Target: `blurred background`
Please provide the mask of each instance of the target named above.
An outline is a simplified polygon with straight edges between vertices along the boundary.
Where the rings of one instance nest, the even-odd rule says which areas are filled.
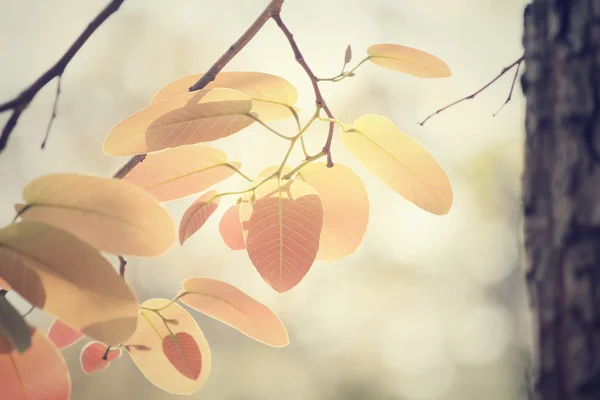
[[[281,13],[313,70],[321,78],[336,75],[342,66],[345,47],[351,43],[357,63],[372,43],[396,43],[421,49],[442,58],[455,74],[449,79],[423,80],[365,64],[357,72],[357,77],[338,83],[322,83],[322,92],[336,117],[348,124],[364,114],[384,114],[406,133],[419,139],[449,173],[456,195],[451,213],[441,217],[426,213],[403,199],[356,163],[336,136],[332,149],[334,161],[355,167],[368,188],[371,204],[371,222],[358,252],[334,264],[316,262],[301,284],[285,294],[276,294],[260,277],[244,252],[230,252],[216,231],[225,204],[192,239],[157,259],[130,259],[126,276],[141,301],[154,297],[172,298],[187,276],[206,276],[230,282],[273,309],[287,326],[292,344],[280,350],[264,346],[209,318],[194,313],[212,348],[213,370],[205,387],[190,398],[218,400],[331,399],[511,400],[527,398],[526,375],[530,356],[529,310],[523,280],[520,203],[524,102],[518,83],[512,100],[498,116],[492,117],[508,95],[513,72],[476,98],[432,118],[423,128],[416,124],[431,112],[479,88],[521,55],[522,15],[526,0],[286,0]],[[63,78],[58,112],[46,150],[39,150],[52,109],[56,81],[44,88],[20,120],[6,151],[0,155],[0,225],[10,224],[23,187],[34,177],[51,172],[75,172],[109,176],[124,160],[103,155],[101,148],[107,132],[120,120],[147,105],[155,92],[175,78],[204,71],[233,43],[263,9],[269,0],[130,0],[97,31],[69,65]],[[10,99],[54,63],[108,0],[0,0],[0,101]],[[78,358],[83,342],[63,351],[72,372],[73,400],[136,399],[163,400],[180,398],[162,391],[146,381],[126,354],[106,371],[86,377],[80,369]],[[315,109],[311,85],[280,31],[271,21],[224,70],[259,71],[280,75],[298,87],[301,116],[305,122]],[[256,126],[213,144],[241,163],[245,172],[255,175],[266,166],[279,164],[287,144]],[[306,135],[311,154],[323,147],[327,126],[319,122]],[[166,204],[177,223],[193,197]],[[37,310],[29,318],[45,330],[52,319]],[[240,190],[243,181],[234,177],[216,189]],[[289,134],[295,133],[295,126],[289,121],[273,125]],[[294,165],[302,160],[299,150],[290,161]],[[9,115],[0,115],[2,125]]]

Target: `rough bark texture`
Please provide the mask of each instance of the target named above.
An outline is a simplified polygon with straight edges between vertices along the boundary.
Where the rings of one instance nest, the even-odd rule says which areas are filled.
[[[526,8],[524,25],[525,73],[522,79],[522,86],[527,99],[526,126],[526,163],[524,177],[525,242],[528,266],[528,286],[537,321],[537,393],[540,400],[600,399],[600,0],[535,0]]]

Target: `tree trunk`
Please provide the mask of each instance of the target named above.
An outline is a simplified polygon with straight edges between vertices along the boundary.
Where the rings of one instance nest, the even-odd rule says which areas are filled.
[[[525,70],[522,80],[522,87],[527,99],[526,114],[526,136],[524,184],[525,243],[528,266],[527,281],[537,327],[537,373],[536,390],[539,400],[600,399],[600,0],[534,0],[525,10],[524,26]]]

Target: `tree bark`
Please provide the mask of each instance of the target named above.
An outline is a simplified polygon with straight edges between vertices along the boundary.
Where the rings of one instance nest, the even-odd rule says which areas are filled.
[[[522,87],[527,99],[526,122],[525,172],[523,177],[525,229],[525,244],[528,268],[527,279],[531,302],[535,312],[537,336],[537,368],[536,393],[539,400],[600,399],[600,0],[535,0],[525,9],[524,24],[525,73],[522,78]]]

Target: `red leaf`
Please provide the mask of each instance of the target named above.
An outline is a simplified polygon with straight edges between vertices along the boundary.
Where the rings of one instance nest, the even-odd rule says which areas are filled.
[[[308,272],[314,262],[319,246],[319,240],[323,224],[323,210],[321,201],[312,187],[302,181],[293,181],[289,187],[280,187],[276,179],[267,182],[257,190],[258,199],[253,205],[253,212],[247,224],[248,230],[246,245],[249,258],[263,279],[275,290],[280,293],[286,292],[298,284]]]
[[[202,195],[188,208],[182,217],[179,228],[179,239],[181,245],[204,225],[208,219],[214,212],[218,206],[220,201],[220,197],[215,197],[218,193],[213,190]]]
[[[76,343],[84,337],[84,334],[66,325],[61,321],[59,319],[55,319],[51,325],[48,331],[48,336],[51,341],[60,349],[68,347]]]
[[[197,380],[200,375],[202,367],[202,356],[198,345],[192,335],[185,332],[179,332],[174,335],[168,335],[163,338],[163,352],[172,365],[184,376],[192,380]]]
[[[38,330],[32,330],[31,347],[21,355],[8,340],[0,335],[0,398],[8,400],[68,400],[71,392],[71,381],[68,369],[60,352],[46,336]]]
[[[222,216],[219,226],[219,231],[224,242],[232,250],[242,250],[246,248],[243,231],[242,224],[240,220],[240,205],[233,205]]]
[[[83,371],[87,374],[91,374],[95,372],[99,372],[105,370],[113,360],[120,358],[122,352],[120,348],[115,349],[111,349],[107,355],[106,360],[103,358],[106,352],[107,345],[99,342],[90,342],[81,350],[80,357],[80,361]]]

